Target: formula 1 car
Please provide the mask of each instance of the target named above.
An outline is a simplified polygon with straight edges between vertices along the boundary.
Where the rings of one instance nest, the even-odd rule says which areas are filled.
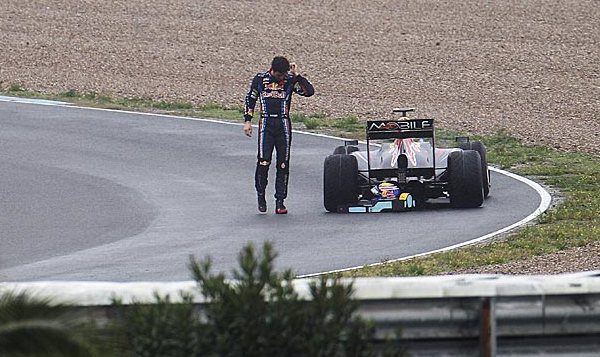
[[[486,148],[480,141],[471,141],[466,137],[455,138],[460,146],[456,148],[437,148],[435,144],[434,119],[409,119],[405,116],[415,108],[397,108],[392,111],[401,114],[400,120],[379,120],[367,121],[366,134],[366,151],[361,151],[356,140],[346,141],[344,146],[338,146],[331,155],[326,158],[324,164],[324,206],[327,211],[344,213],[365,212],[402,211],[423,207],[427,199],[448,198],[452,207],[463,208],[472,208],[481,206],[489,193],[490,185],[490,177],[486,159]]]

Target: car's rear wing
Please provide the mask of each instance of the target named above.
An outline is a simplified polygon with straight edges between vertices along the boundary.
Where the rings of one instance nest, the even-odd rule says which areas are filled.
[[[367,149],[367,163],[368,165],[367,176],[370,183],[372,178],[380,179],[397,176],[399,180],[405,181],[407,176],[412,177],[435,178],[436,169],[435,164],[435,150],[434,119],[408,119],[406,120],[379,120],[367,121],[366,135]],[[399,161],[397,169],[371,169],[371,158],[370,141],[380,139],[406,139],[409,138],[431,138],[432,149],[431,156],[431,167],[415,168],[408,169],[408,163],[404,162],[403,164]],[[406,162],[406,155],[400,155],[399,159],[404,156]]]
[[[434,137],[434,119],[411,119],[409,120],[379,120],[367,121],[366,136],[367,140],[388,139],[421,138]]]

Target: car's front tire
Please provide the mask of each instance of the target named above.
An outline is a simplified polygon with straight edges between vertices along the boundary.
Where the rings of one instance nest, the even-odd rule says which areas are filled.
[[[359,148],[355,146],[339,146],[335,148],[333,152],[333,155],[342,154],[350,154],[353,152],[359,151]]]
[[[323,188],[325,209],[330,212],[337,212],[339,206],[351,204],[357,201],[358,197],[358,165],[356,157],[352,155],[337,154],[326,157],[324,164],[324,184]]]
[[[346,147],[344,146],[338,146],[334,149],[333,154],[334,155],[341,155],[346,154]]]

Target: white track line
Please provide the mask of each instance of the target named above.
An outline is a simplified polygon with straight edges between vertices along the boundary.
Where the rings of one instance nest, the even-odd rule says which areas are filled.
[[[533,220],[548,209],[551,203],[551,196],[542,186],[535,182],[526,178],[504,170],[490,167],[491,170],[510,177],[526,184],[535,190],[541,196],[541,202],[537,209],[527,217],[509,226],[477,238],[464,242],[443,248],[418,254],[382,262],[322,272],[307,274],[298,276],[297,278],[304,278],[327,274],[343,272],[368,267],[382,265],[387,263],[403,261],[418,257],[444,252],[487,240],[497,235],[504,233],[520,226],[524,225]],[[70,105],[69,103],[53,101],[30,99],[24,98],[0,96],[0,101],[27,104],[32,104],[56,106],[85,110],[92,110],[140,115],[207,122],[242,126],[242,123],[229,122],[211,119],[198,118],[152,113],[137,112],[113,109],[86,107]],[[293,130],[294,133],[338,140],[350,140],[342,138],[328,135],[306,132],[297,130]]]
[[[197,121],[241,126],[244,124],[242,123],[219,120],[202,118],[196,118],[164,114],[154,113],[138,112],[123,110],[77,106],[69,103],[56,101],[42,100],[14,97],[0,96],[0,102],[7,102],[23,104],[29,104],[64,107],[85,110],[90,110],[120,113],[158,117],[162,117],[176,119]],[[322,134],[301,131],[293,129],[292,132],[302,134],[325,138],[339,140],[353,140]],[[367,144],[363,141],[359,141],[359,144]],[[258,127],[255,123],[252,127]]]
[[[0,101],[7,102],[13,102],[25,104],[32,104],[52,106],[57,106],[68,105],[69,103],[58,101],[39,99],[32,99],[15,97],[5,96],[0,96]]]

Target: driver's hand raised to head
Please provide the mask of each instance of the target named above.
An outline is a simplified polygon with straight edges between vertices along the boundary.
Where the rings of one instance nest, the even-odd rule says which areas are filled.
[[[291,74],[295,76],[299,74],[299,72],[298,67],[296,63],[292,62],[291,64],[290,62],[290,70]]]

